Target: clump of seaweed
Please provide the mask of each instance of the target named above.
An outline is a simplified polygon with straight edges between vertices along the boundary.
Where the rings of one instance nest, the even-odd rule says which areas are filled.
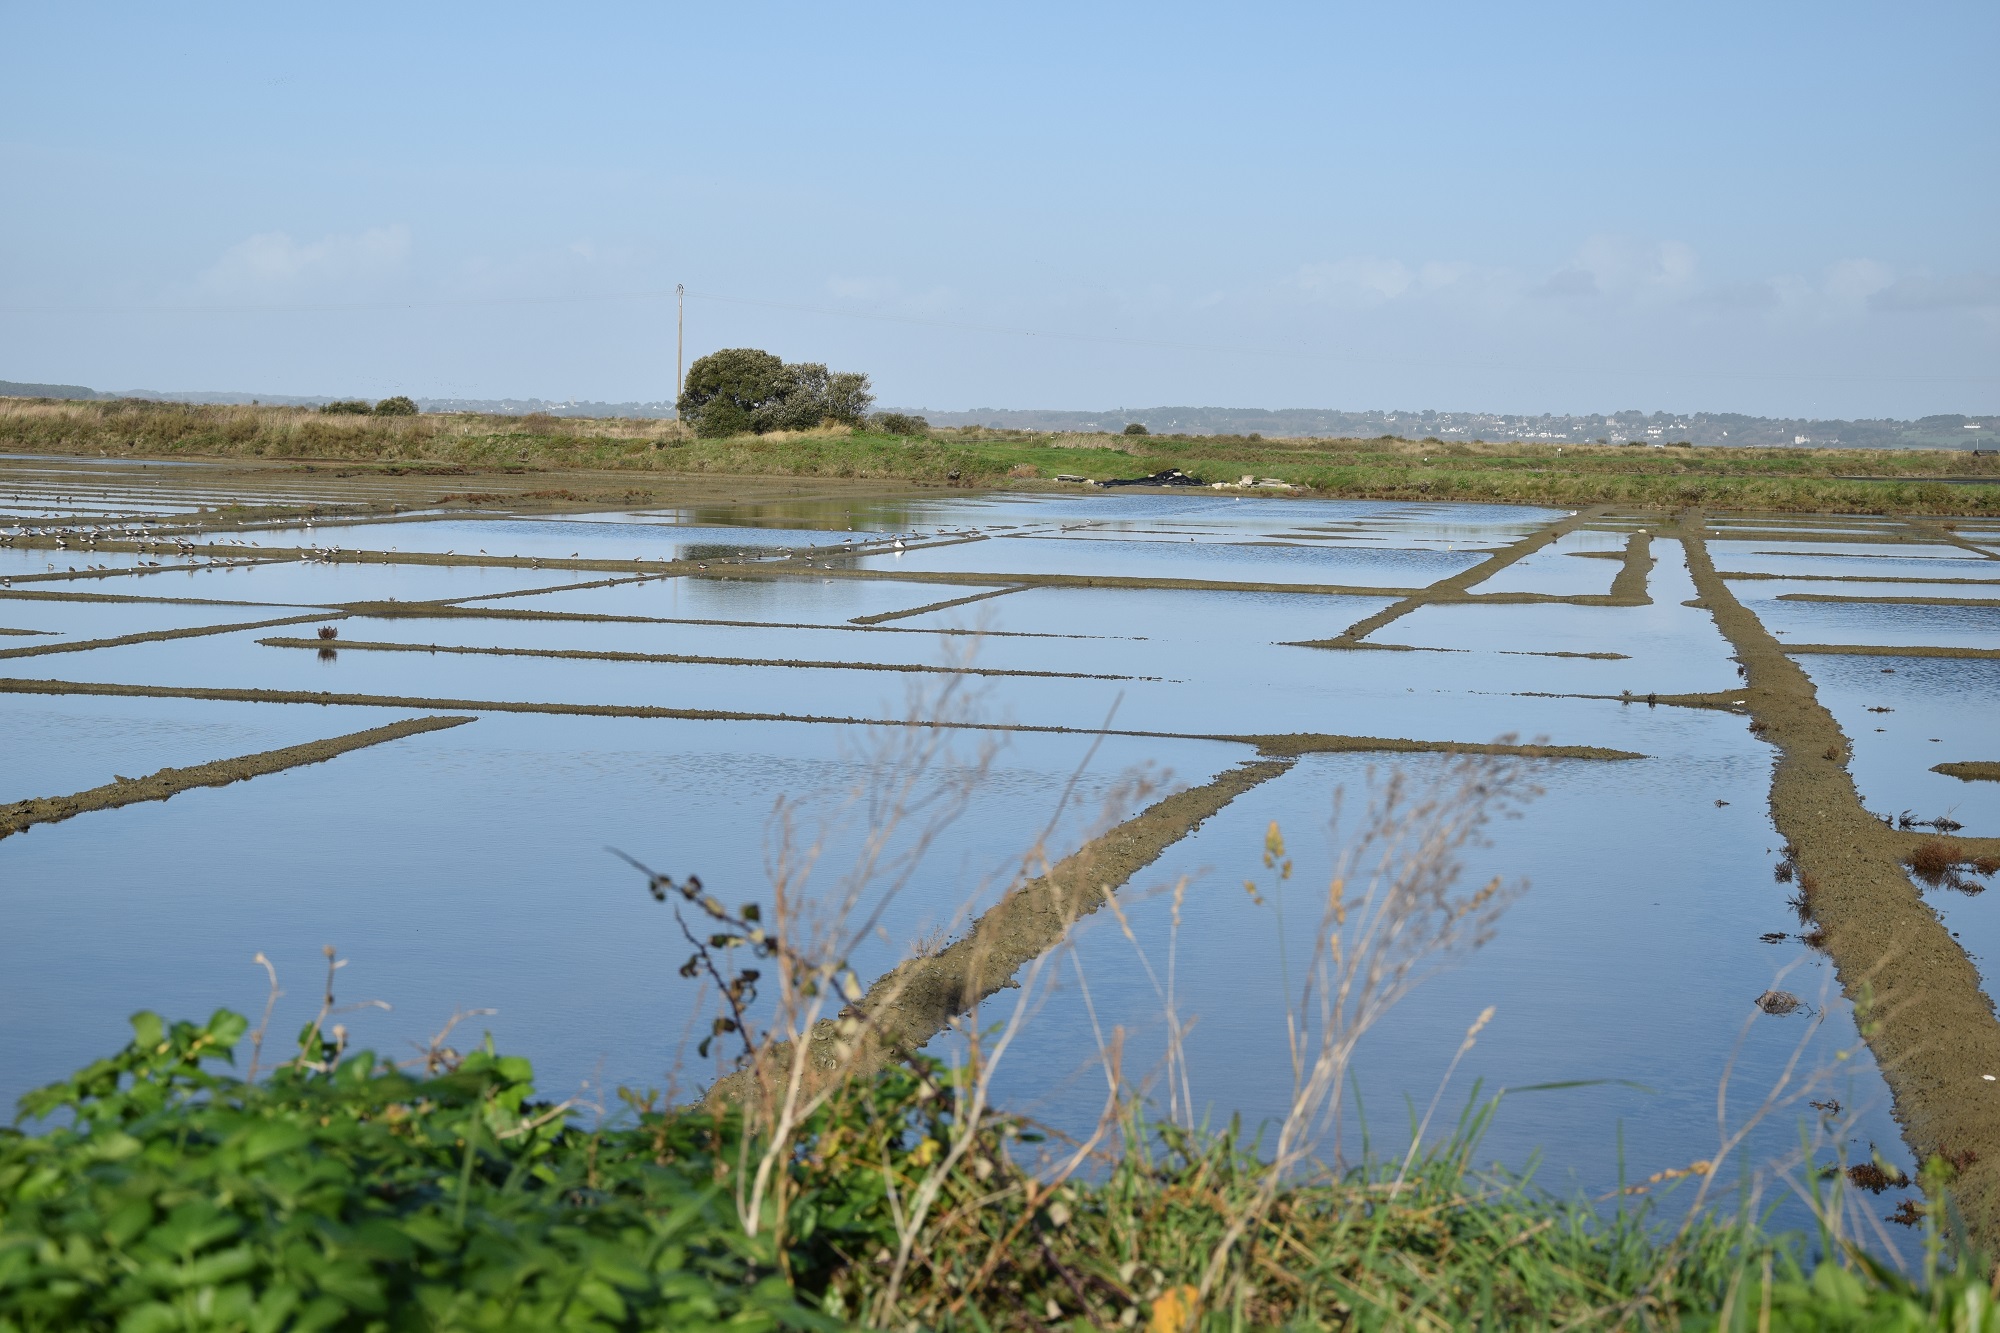
[[[1910,1182],[1908,1176],[1899,1169],[1884,1170],[1882,1166],[1873,1161],[1849,1167],[1845,1173],[1852,1184],[1873,1194],[1878,1195],[1891,1188],[1906,1188]]]
[[[1989,886],[1977,880],[2000,872],[2000,856],[1974,856],[1960,843],[1944,838],[1930,838],[1921,842],[1904,857],[1904,863],[1918,880],[1927,886],[1950,888],[1969,895],[1982,892]]]
[[[1753,1003],[1767,1014],[1782,1015],[1793,1013],[1802,1007],[1802,1001],[1795,995],[1789,992],[1777,990],[1768,990],[1758,996]]]

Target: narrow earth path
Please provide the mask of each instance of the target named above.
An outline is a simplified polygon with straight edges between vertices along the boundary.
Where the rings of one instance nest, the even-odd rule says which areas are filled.
[[[1091,841],[1038,876],[1017,884],[956,941],[934,956],[907,960],[878,979],[853,1007],[863,1020],[860,1032],[848,1041],[832,1018],[817,1023],[808,1038],[807,1078],[813,1087],[833,1078],[869,1072],[917,1050],[986,998],[1014,985],[1015,974],[1028,962],[1055,947],[1081,918],[1093,913],[1143,869],[1238,796],[1290,770],[1291,759],[1260,759],[1229,769],[1208,783],[1168,796]],[[756,1088],[753,1066],[718,1079],[705,1098],[711,1106],[743,1102]],[[763,1053],[764,1069],[790,1070],[793,1047],[781,1042]]]
[[[1975,1240],[1990,1248],[2000,1237],[2000,1080],[2000,1030],[1993,1006],[1976,968],[1913,883],[1903,864],[1918,839],[1887,827],[1865,809],[1845,765],[1850,741],[1818,699],[1812,681],[1754,615],[1738,602],[1708,556],[1704,516],[1690,511],[1679,524],[1696,590],[1747,671],[1745,687],[1729,694],[1746,702],[1760,735],[1778,748],[1770,798],[1774,822],[1788,845],[1805,909],[1824,933],[1825,947],[1893,1097],[1893,1111],[1919,1160],[1938,1154],[1961,1165],[1957,1194]]]
[[[327,760],[351,751],[418,734],[462,725],[475,719],[463,716],[436,716],[405,720],[360,732],[183,768],[165,768],[143,778],[125,779],[66,796],[31,799],[0,808],[0,839],[36,825],[57,822],[88,812],[148,801],[161,801],[194,787],[217,786]]]

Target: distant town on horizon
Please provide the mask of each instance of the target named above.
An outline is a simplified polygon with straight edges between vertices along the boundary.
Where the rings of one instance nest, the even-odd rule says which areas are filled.
[[[1529,414],[1387,410],[1356,412],[1307,408],[1270,409],[1190,406],[1158,406],[1087,410],[977,408],[958,412],[910,406],[884,409],[916,415],[939,427],[979,426],[1049,432],[1118,432],[1134,422],[1157,434],[1287,437],[1437,439],[1441,441],[1501,440],[1554,443],[1678,443],[1764,447],[1919,448],[2000,449],[2000,415],[1937,414],[1912,420],[1787,418],[1720,412],[1667,413]],[[581,400],[432,398],[412,395],[424,412],[472,412],[513,415],[541,412],[559,416],[661,418],[675,415],[671,400],[615,402]],[[126,398],[211,404],[253,404],[314,407],[349,395],[296,396],[229,392],[134,390],[105,392],[77,385],[0,381],[0,396],[101,400]]]

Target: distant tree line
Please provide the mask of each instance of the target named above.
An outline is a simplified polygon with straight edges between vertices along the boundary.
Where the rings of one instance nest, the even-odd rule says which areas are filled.
[[[755,348],[722,349],[700,358],[690,365],[678,404],[681,419],[693,425],[698,436],[714,438],[782,430],[808,430],[828,423],[860,425],[874,400],[866,374],[831,371],[822,363],[785,363],[775,355]]]

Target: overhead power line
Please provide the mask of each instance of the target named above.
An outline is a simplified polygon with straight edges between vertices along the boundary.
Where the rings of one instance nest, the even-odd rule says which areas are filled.
[[[914,314],[865,310],[680,289],[552,296],[480,297],[350,302],[112,305],[0,305],[0,314],[119,315],[217,314],[274,314],[490,308],[674,301],[682,297],[709,302],[885,323],[906,324],[1001,336],[1228,355],[1278,357],[1423,369],[1519,374],[1560,374],[1631,378],[1666,378],[1823,383],[2000,384],[2000,376],[1893,375],[1847,372],[1813,374],[1732,370],[1699,370],[1540,364],[1460,359],[1413,358],[1315,348],[1214,343],[1057,329],[1036,329]]]

